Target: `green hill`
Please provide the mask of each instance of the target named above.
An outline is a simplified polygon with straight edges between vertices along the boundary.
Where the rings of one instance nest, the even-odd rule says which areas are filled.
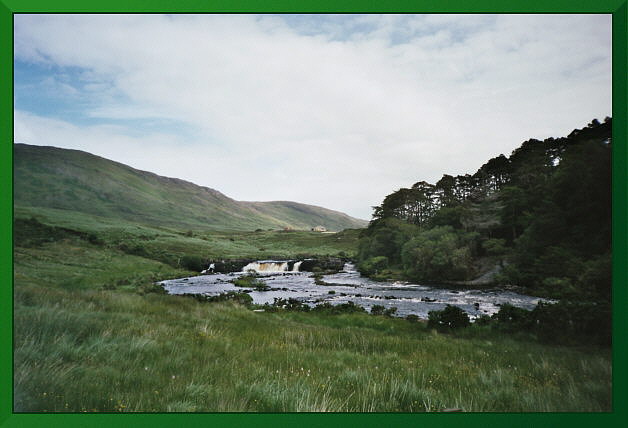
[[[279,201],[271,202],[248,202],[236,201],[215,190],[178,179],[165,177],[143,171],[81,151],[22,144],[14,144],[14,203],[16,207],[40,207],[75,211],[107,218],[120,219],[150,225],[195,229],[226,229],[249,230],[260,228],[279,228],[308,229],[320,225],[333,231],[363,227],[368,223],[336,211],[300,203]]]

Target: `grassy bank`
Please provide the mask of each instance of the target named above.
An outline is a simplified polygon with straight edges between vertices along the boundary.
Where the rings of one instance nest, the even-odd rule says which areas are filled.
[[[583,349],[549,346],[509,337],[474,327],[456,336],[431,332],[421,323],[364,314],[336,315],[291,312],[259,313],[229,303],[202,303],[192,299],[148,292],[152,280],[189,274],[155,260],[129,255],[111,246],[91,243],[79,237],[69,237],[28,247],[15,247],[15,411],[263,411],[437,411],[453,407],[468,411],[610,411],[610,350]]]

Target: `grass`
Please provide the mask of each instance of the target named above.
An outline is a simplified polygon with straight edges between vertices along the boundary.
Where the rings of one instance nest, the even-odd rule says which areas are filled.
[[[330,315],[312,312],[255,312],[233,303],[204,303],[193,299],[146,292],[145,287],[157,279],[191,274],[154,260],[126,254],[111,246],[94,244],[73,235],[30,247],[15,247],[14,410],[55,412],[214,411],[276,412],[308,411],[391,412],[399,411],[420,412],[457,408],[467,411],[609,411],[611,378],[610,350],[558,347],[520,340],[477,327],[456,335],[441,334],[428,330],[423,323],[411,323],[402,319],[364,314]]]
[[[186,227],[195,230],[204,230],[209,224],[222,229],[253,230],[260,228],[290,228],[307,230],[321,224],[331,230],[341,230],[351,227],[364,227],[368,222],[352,218],[343,213],[316,206],[283,201],[267,202],[248,202],[236,201],[215,190],[203,187],[178,179],[162,177],[80,151],[20,144],[14,144],[14,198],[16,205],[80,212],[115,220],[121,220],[157,226]]]
[[[117,249],[124,245],[127,249],[142,248],[144,257],[176,264],[176,260],[185,255],[195,255],[206,259],[213,258],[251,258],[255,259],[282,258],[288,259],[299,256],[316,255],[353,256],[357,244],[359,229],[347,230],[333,234],[322,234],[317,232],[303,231],[264,230],[256,231],[216,230],[182,231],[165,227],[149,226],[133,222],[112,220],[88,214],[48,208],[16,207],[13,214],[16,219],[26,219],[35,218],[41,223],[70,229],[94,235],[108,247]]]

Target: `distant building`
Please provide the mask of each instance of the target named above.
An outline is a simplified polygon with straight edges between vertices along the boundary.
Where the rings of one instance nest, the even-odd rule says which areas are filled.
[[[320,232],[325,232],[328,230],[323,226],[322,226],[318,225],[320,226],[316,226],[312,228],[311,227],[311,231]]]

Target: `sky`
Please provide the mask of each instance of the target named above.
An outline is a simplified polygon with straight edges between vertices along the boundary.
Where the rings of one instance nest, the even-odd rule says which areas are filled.
[[[237,200],[257,201],[288,200],[322,206],[367,220],[386,195],[421,180],[434,183],[444,174],[472,174],[491,157],[510,153],[528,138],[563,137],[593,120],[611,116],[611,15],[176,15],[16,15],[14,21],[14,142],[82,150],[141,169],[213,188]]]

